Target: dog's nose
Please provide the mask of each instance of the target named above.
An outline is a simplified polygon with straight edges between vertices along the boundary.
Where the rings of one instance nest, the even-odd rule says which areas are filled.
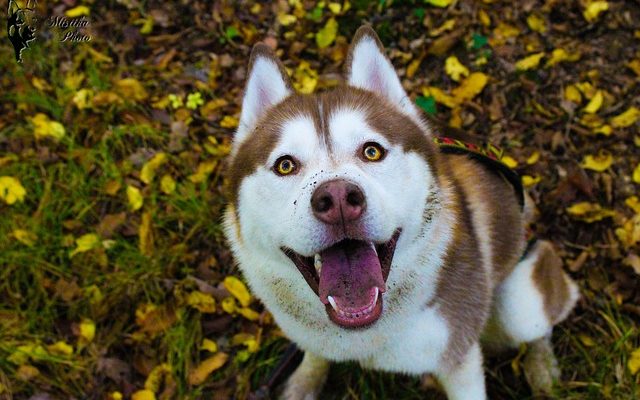
[[[366,207],[366,201],[363,191],[356,185],[344,180],[333,180],[324,183],[317,188],[313,194],[311,200],[312,209],[315,216],[320,220],[328,224],[335,224],[351,222],[360,218]]]

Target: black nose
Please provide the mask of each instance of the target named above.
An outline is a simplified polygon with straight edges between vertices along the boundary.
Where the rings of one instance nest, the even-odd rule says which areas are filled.
[[[312,195],[311,202],[313,213],[318,219],[328,224],[336,224],[350,222],[354,221],[360,218],[366,207],[366,200],[363,192],[358,186],[345,180],[339,179],[326,182],[319,186]]]

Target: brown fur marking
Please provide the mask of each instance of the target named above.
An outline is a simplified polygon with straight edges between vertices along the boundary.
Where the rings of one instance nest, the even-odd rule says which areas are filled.
[[[536,245],[538,258],[535,264],[532,277],[535,285],[542,295],[544,301],[545,313],[551,324],[557,323],[562,315],[570,299],[570,291],[565,273],[562,268],[562,260],[556,253],[551,244],[546,241],[539,241]]]

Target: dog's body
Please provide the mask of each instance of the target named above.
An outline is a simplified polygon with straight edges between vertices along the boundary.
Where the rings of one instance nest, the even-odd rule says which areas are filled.
[[[480,399],[485,397],[481,344],[493,348],[513,347],[525,342],[545,343],[554,325],[564,319],[578,299],[577,287],[561,269],[561,263],[547,242],[538,242],[523,260],[525,218],[512,187],[502,176],[467,156],[441,154],[432,142],[433,133],[408,99],[374,32],[366,26],[357,32],[347,62],[347,85],[316,96],[295,95],[281,64],[265,46],[257,45],[253,52],[241,119],[232,154],[230,176],[231,203],[225,216],[228,239],[248,283],[273,315],[284,332],[306,352],[305,359],[288,382],[285,398],[314,398],[322,387],[330,361],[356,360],[367,368],[414,374],[435,373],[452,399]]]

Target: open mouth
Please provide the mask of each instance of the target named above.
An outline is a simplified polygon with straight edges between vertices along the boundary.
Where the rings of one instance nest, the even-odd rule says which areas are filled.
[[[378,244],[368,241],[349,239],[345,239],[317,253],[312,257],[306,257],[286,248],[282,248],[283,252],[293,261],[309,285],[319,297],[321,301],[325,306],[329,318],[335,323],[345,328],[358,328],[372,324],[380,317],[383,307],[382,293],[386,290],[385,284],[390,271],[391,264],[400,232],[399,228],[387,242]]]

